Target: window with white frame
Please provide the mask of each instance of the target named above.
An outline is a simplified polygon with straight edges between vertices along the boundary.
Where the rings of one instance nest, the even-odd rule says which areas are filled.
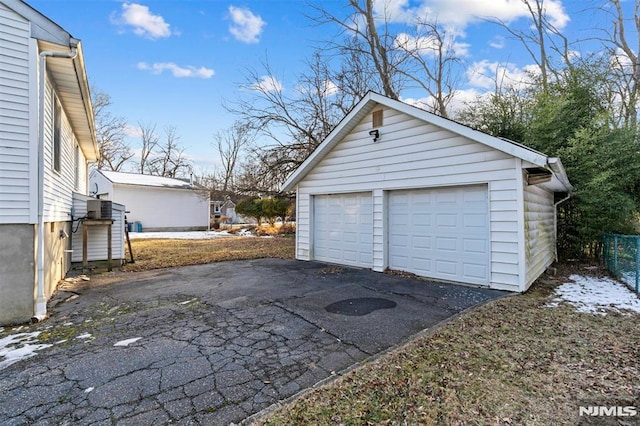
[[[57,172],[61,171],[61,143],[62,134],[61,136],[62,128],[62,110],[59,102],[57,98],[54,93],[53,100],[53,111],[54,115],[53,120],[53,139],[52,162],[52,168]]]

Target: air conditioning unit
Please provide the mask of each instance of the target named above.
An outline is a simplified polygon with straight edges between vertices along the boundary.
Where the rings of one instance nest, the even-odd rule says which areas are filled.
[[[90,219],[112,219],[112,200],[91,199],[87,201],[87,217]]]

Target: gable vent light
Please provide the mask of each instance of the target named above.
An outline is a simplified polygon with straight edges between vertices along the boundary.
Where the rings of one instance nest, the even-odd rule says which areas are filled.
[[[373,142],[376,142],[380,137],[379,130],[377,129],[375,129],[368,132],[370,136],[373,136]]]

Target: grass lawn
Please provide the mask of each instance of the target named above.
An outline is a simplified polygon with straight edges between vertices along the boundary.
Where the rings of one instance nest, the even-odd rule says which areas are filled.
[[[133,239],[131,243],[135,262],[124,265],[120,270],[127,271],[144,271],[153,269],[200,264],[223,261],[254,259],[271,257],[293,259],[295,239],[293,236],[274,236],[272,237],[229,237],[201,240],[153,239]],[[127,249],[126,258],[131,259]]]
[[[556,308],[547,307],[554,287],[567,279],[559,276],[538,282],[528,293],[494,301],[459,317],[441,327],[308,393],[259,420],[259,424],[341,424],[350,425],[373,424],[518,425],[596,424],[619,424],[616,418],[579,417],[579,406],[629,406],[640,407],[640,315],[578,313],[573,307],[563,304]]]
[[[544,277],[526,293],[488,303],[418,337],[409,343],[362,365],[325,385],[310,391],[256,421],[260,424],[278,425],[323,424],[350,425],[373,424],[520,425],[592,424],[637,424],[638,418],[579,417],[579,406],[627,406],[640,407],[640,313],[622,314],[610,312],[604,315],[577,312],[572,306],[562,303],[557,307],[545,307],[553,298],[553,288],[568,280],[569,273],[592,275],[600,272],[577,267],[562,267],[557,277]],[[125,272],[219,261],[267,257],[294,258],[294,237],[277,236],[272,238],[234,237],[205,240],[132,240],[136,263],[124,266]]]

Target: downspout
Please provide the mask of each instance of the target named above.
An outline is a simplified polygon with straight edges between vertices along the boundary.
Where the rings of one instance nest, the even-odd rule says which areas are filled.
[[[37,200],[38,204],[37,243],[37,295],[34,313],[32,320],[37,322],[43,320],[47,317],[47,298],[45,294],[44,245],[44,138],[45,122],[44,124],[45,105],[46,71],[46,58],[51,57],[73,59],[77,56],[77,43],[72,43],[70,52],[42,51],[39,55],[39,100],[38,135],[38,196]]]
[[[554,204],[554,230],[555,234],[554,255],[556,264],[559,261],[558,256],[558,245],[557,247],[558,242],[557,215],[557,209],[558,205],[566,201],[571,197],[571,193],[567,193],[569,194],[564,198],[555,203]]]

